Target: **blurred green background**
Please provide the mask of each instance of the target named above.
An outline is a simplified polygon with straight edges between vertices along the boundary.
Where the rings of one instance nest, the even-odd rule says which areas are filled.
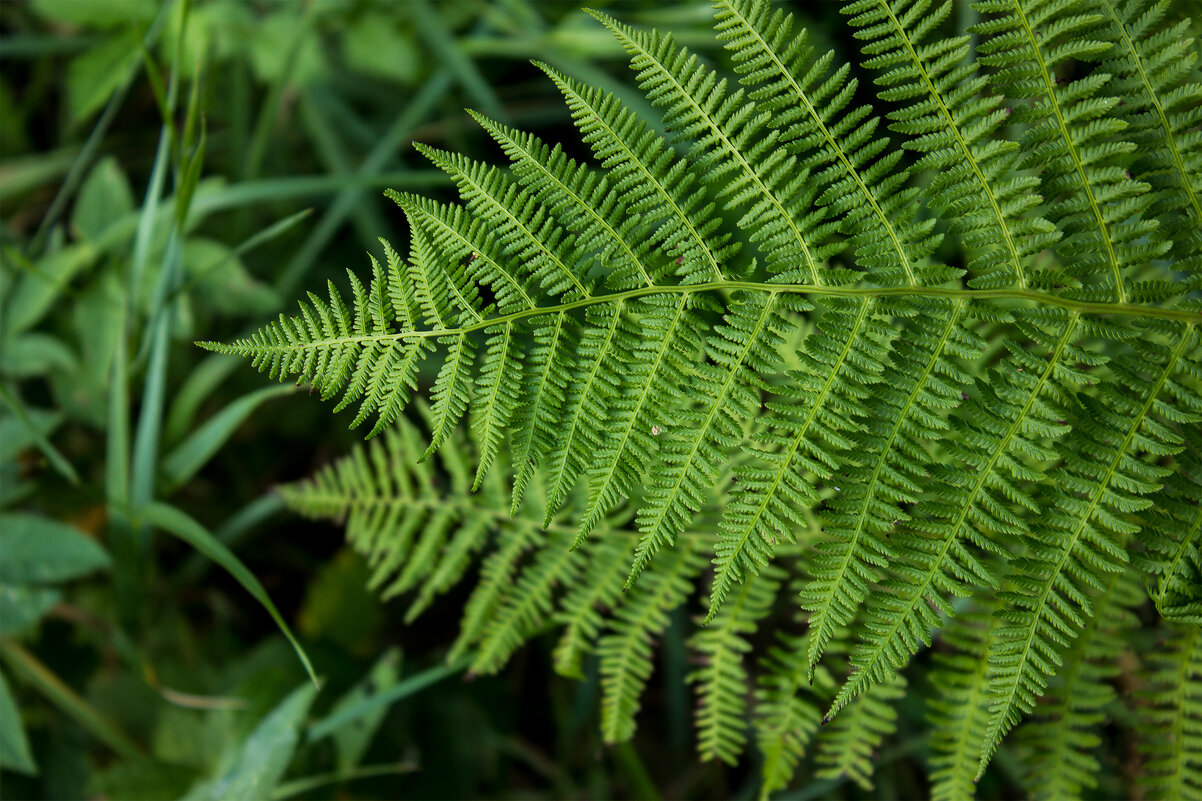
[[[198,0],[3,0],[0,4],[0,750],[0,794],[8,798],[188,798],[723,797],[752,794],[754,765],[736,769],[695,763],[681,619],[669,631],[633,746],[603,750],[596,728],[596,667],[584,683],[553,677],[543,642],[496,677],[469,680],[442,665],[466,592],[450,595],[412,627],[365,589],[367,570],[334,527],[312,525],[282,512],[272,486],[308,475],[360,439],[348,421],[291,386],[268,386],[239,360],[204,353],[193,340],[229,340],[290,307],[293,298],[364,269],[380,235],[404,245],[401,214],[381,193],[386,186],[454,199],[447,180],[408,145],[413,139],[499,162],[502,155],[463,110],[467,106],[583,153],[557,90],[528,60],[538,58],[575,77],[616,91],[636,109],[645,110],[614,39],[572,1]],[[670,29],[708,58],[719,59],[707,3],[646,2],[592,3],[636,23]],[[902,753],[887,755],[877,786],[886,796],[922,793],[918,769]],[[256,579],[301,643],[324,686],[316,693],[290,644],[252,593]],[[820,41],[841,22],[834,2],[795,7]],[[201,555],[196,546],[213,554],[226,546],[248,572],[240,577]],[[855,795],[851,786],[820,784],[808,796]]]

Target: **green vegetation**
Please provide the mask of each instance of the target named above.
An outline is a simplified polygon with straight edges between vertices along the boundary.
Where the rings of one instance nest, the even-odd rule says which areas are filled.
[[[681,797],[1196,798],[1202,793],[1202,100],[1193,22],[1169,0],[851,0],[797,12],[753,0],[673,7],[628,2],[587,14],[568,3],[92,3],[46,0],[4,11],[4,317],[0,329],[4,437],[0,753],[5,793],[25,797]],[[310,391],[257,386],[239,358]],[[306,288],[299,314],[256,323]],[[289,514],[343,524],[346,542]],[[335,427],[315,399],[335,401]]]

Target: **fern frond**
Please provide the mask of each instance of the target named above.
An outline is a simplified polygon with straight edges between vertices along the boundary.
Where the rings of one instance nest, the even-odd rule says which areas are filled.
[[[979,605],[957,616],[941,634],[947,649],[935,653],[929,680],[932,687],[939,689],[926,698],[927,718],[931,731],[929,768],[932,801],[958,801],[974,797],[980,757],[980,744],[989,722],[987,650],[998,622],[995,612],[1001,602],[995,597],[988,597]]]
[[[696,56],[658,32],[637,30],[599,12],[590,12],[609,28],[631,57],[631,68],[639,74],[640,86],[653,104],[664,109],[664,120],[673,141],[690,144],[688,156],[693,171],[715,188],[715,195],[728,208],[744,211],[737,223],[759,247],[770,270],[777,272],[794,271],[799,258],[809,283],[822,284],[827,279],[820,265],[842,247],[830,238],[837,226],[827,221],[828,213],[813,204],[815,193],[804,170],[777,143],[780,132],[766,126],[772,114],[759,109],[738,90],[727,97],[725,80],[698,63]]]
[[[567,593],[553,620],[564,628],[553,654],[555,670],[561,675],[573,678],[583,678],[582,662],[585,655],[595,650],[595,644],[605,624],[603,611],[616,607],[622,594],[622,584],[629,562],[629,554],[634,545],[634,537],[623,532],[611,531],[605,536],[586,545],[584,559],[587,563],[588,576],[586,581],[581,581]]]
[[[760,797],[765,801],[773,793],[787,788],[808,746],[819,730],[821,713],[817,691],[809,679],[809,672],[805,657],[808,649],[804,638],[778,634],[779,644],[770,647],[762,663],[763,670],[756,693],[755,722],[756,740],[763,757]],[[818,690],[833,689],[833,683],[826,671],[820,669],[815,678]]]
[[[903,668],[944,629],[935,677],[948,696],[931,705],[934,796],[964,798],[1008,732],[1048,694],[1031,726],[1041,756],[1030,767],[1041,793],[1078,792],[1092,781],[1093,728],[1109,702],[1107,663],[1130,628],[1129,562],[1143,571],[1149,597],[1165,621],[1196,626],[1202,618],[1202,339],[1201,116],[1195,45],[1154,0],[976,0],[982,24],[947,36],[951,0],[847,0],[845,6],[876,82],[889,133],[859,95],[852,67],[814,49],[797,23],[762,0],[714,0],[715,28],[736,75],[725,77],[667,36],[596,15],[624,47],[665,133],[608,94],[539,65],[559,88],[593,159],[570,159],[563,148],[475,114],[510,162],[503,168],[421,146],[458,187],[460,206],[392,192],[411,231],[403,257],[385,241],[368,283],[352,274],[347,294],[309,295],[297,313],[216,351],[243,355],[274,378],[295,377],[384,436],[282,494],[304,513],[341,519],[383,596],[410,595],[409,620],[469,575],[475,581],[450,655],[471,655],[473,672],[496,672],[531,638],[558,629],[555,669],[576,677],[594,652],[601,672],[603,739],[629,740],[652,667],[653,641],[712,571],[705,629],[693,636],[701,755],[734,763],[745,748],[749,688],[758,687],[753,718],[768,791],[787,785],[814,733],[817,701],[829,706],[818,768],[868,786],[872,754],[892,728]],[[1149,710],[1178,728],[1148,745],[1155,794],[1195,792],[1195,705],[1175,688]],[[808,629],[765,660],[750,658],[759,628],[775,627],[779,586],[798,592]],[[1191,667],[1156,679],[1164,688],[1192,686]],[[424,428],[403,416],[419,389],[418,409]],[[1173,646],[1171,666],[1193,665]]]
[[[970,56],[970,38],[964,35],[932,41],[927,40],[952,10],[952,3],[926,0],[852,0],[842,9],[864,43],[865,67],[879,71],[880,99],[902,106],[889,114],[892,129],[906,137],[901,146],[922,154],[915,168],[933,173],[929,196],[973,254],[967,266],[972,287],[1028,286],[1038,282],[1030,263],[1032,256],[1054,243],[1060,235],[1049,221],[1032,212],[1041,200],[1034,192],[1038,179],[1015,174],[1019,147],[1000,134],[1009,114],[999,98],[984,92],[988,79],[978,73],[978,64]]]
[[[1105,384],[1098,397],[1086,396],[1075,418],[1071,447],[1064,449],[1065,463],[1050,474],[1052,493],[1036,525],[1029,527],[1028,554],[1013,562],[1012,588],[1001,593],[1007,604],[991,653],[991,721],[982,752],[982,771],[1003,737],[1031,709],[1049,677],[1062,662],[1061,654],[1094,612],[1087,593],[1100,585],[1100,574],[1120,572],[1128,559],[1124,540],[1139,528],[1125,517],[1148,507],[1147,495],[1158,490],[1169,470],[1139,457],[1164,458],[1182,449],[1182,439],[1156,417],[1196,419],[1201,396],[1182,385],[1168,391],[1182,406],[1176,409],[1160,395],[1179,371],[1183,354],[1197,352],[1200,340],[1193,325],[1144,333],[1169,339],[1166,345],[1150,339],[1136,339],[1136,354],[1113,360],[1110,368],[1122,376],[1123,390],[1116,384]]]
[[[1140,589],[1130,570],[1106,576],[1102,589],[1093,599],[1093,616],[1067,652],[1048,689],[1047,698],[1050,702],[1039,705],[1029,728],[1031,755],[1026,781],[1034,798],[1046,801],[1082,797],[1084,790],[1095,788],[1100,765],[1095,754],[1102,741],[1098,731],[1105,716],[1104,708],[1117,697],[1110,681],[1119,673],[1119,659],[1126,649],[1131,634],[1139,625],[1132,610],[1142,599]]]
[[[898,676],[878,684],[858,698],[835,720],[824,731],[819,746],[815,776],[821,778],[848,777],[864,790],[873,789],[874,758],[883,740],[894,732],[896,727],[897,711],[892,704],[904,695],[906,684],[904,678]]]
[[[1140,783],[1148,798],[1158,801],[1202,798],[1202,627],[1170,628],[1169,633],[1146,658],[1153,671],[1140,711],[1138,727],[1141,737],[1140,746],[1144,762]]]
[[[635,721],[640,705],[639,697],[652,671],[650,639],[661,634],[667,628],[670,613],[687,599],[694,579],[705,563],[696,547],[695,538],[685,538],[659,561],[654,570],[626,594],[625,603],[615,611],[611,631],[603,636],[598,646],[601,680],[601,728],[603,739],[608,743],[623,742],[633,736]]]
[[[1048,214],[1064,234],[1056,249],[1069,274],[1082,284],[1080,296],[1127,301],[1134,276],[1168,246],[1152,238],[1156,220],[1140,218],[1141,204],[1136,198],[1150,189],[1149,184],[1133,180],[1125,170],[1136,145],[1117,137],[1126,130],[1126,123],[1110,114],[1119,103],[1108,73],[1097,71],[1071,82],[1061,82],[1054,71],[1069,60],[1096,61],[1113,48],[1099,27],[1104,18],[1093,10],[1091,0],[979,0],[973,5],[989,17],[974,29],[985,37],[979,47],[982,62],[995,70],[990,83],[1019,102],[1011,119],[1029,126],[1020,142],[1023,155],[1019,167],[1043,169],[1042,188],[1049,203]]]
[[[704,761],[718,759],[734,765],[745,746],[748,678],[744,660],[751,647],[748,638],[756,629],[759,622],[770,612],[778,590],[786,575],[780,568],[770,567],[743,583],[734,599],[724,605],[718,614],[709,616],[710,622],[696,633],[689,644],[700,655],[701,667],[687,676],[687,681],[695,684],[698,699],[697,722],[699,754]]]

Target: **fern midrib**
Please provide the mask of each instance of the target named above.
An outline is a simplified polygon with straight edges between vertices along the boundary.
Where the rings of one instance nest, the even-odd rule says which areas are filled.
[[[680,207],[662,183],[647,167],[639,157],[627,144],[626,140],[613,129],[599,113],[593,113],[589,121],[605,129],[614,143],[627,155],[627,164],[636,165],[646,179],[647,185],[656,187],[659,197],[672,208],[675,218],[687,227],[698,249],[708,261],[719,283],[726,280],[711,250],[689,216]],[[580,104],[592,110],[592,104],[565,82],[561,82],[553,73],[552,78],[561,89],[572,94]]]
[[[1173,584],[1173,578],[1176,574],[1177,570],[1194,540],[1202,530],[1202,505],[1194,505],[1195,513],[1193,524],[1187,531],[1175,550],[1174,556],[1160,581],[1156,599],[1156,605],[1159,610],[1165,601],[1165,595]]]
[[[1025,289],[1027,285],[1026,277],[1018,250],[997,198],[965,139],[959,126],[946,103],[940,90],[936,87],[902,24],[897,18],[887,0],[880,0],[880,5],[888,15],[896,32],[904,43],[912,62],[916,66],[930,97],[935,100],[943,117],[948,130],[952,132],[964,161],[968,164],[988,201],[999,230],[1004,238],[1020,289]]]
[[[960,539],[960,532],[981,490],[992,473],[998,461],[1009,449],[1010,442],[1021,427],[1032,406],[1042,394],[1043,389],[1059,362],[1064,350],[1076,329],[1079,315],[1073,315],[1069,320],[1037,383],[1028,394],[1023,406],[985,465],[961,507],[953,525],[930,564],[922,583],[915,588],[903,613],[895,615],[893,624],[886,635],[877,637],[875,646],[871,649],[869,661],[865,662],[856,673],[854,678],[850,678],[832,707],[832,712],[837,711],[836,706],[842,701],[845,705],[871,675],[871,669],[884,657],[886,648],[916,606],[924,600],[936,576],[942,575],[943,563],[953,544]]]
[[[720,391],[716,394],[702,425],[696,431],[687,458],[683,460],[676,480],[664,497],[653,523],[641,528],[650,536],[658,531],[672,503],[678,496],[680,489],[692,466],[698,450],[709,431],[714,418],[725,401],[728,392],[743,366],[751,347],[758,339],[775,303],[776,293],[772,293],[764,303],[756,322],[754,329],[747,334],[738,358],[734,360]],[[631,586],[642,568],[640,564],[650,557],[639,554],[626,584],[627,589]]]
[[[559,499],[566,495],[568,489],[563,486],[568,462],[572,455],[572,448],[583,408],[603,363],[605,362],[615,335],[621,321],[625,301],[619,301],[615,310],[603,343],[600,344],[587,379],[582,388],[572,413],[571,421],[566,436],[563,440],[562,455],[557,468],[548,474],[553,483],[548,492],[547,520],[550,521]]]
[[[573,271],[556,255],[549,249],[542,239],[533,232],[508,206],[497,199],[467,170],[460,169],[457,165],[452,165],[448,160],[447,165],[459,175],[463,181],[475,189],[479,197],[486,200],[487,204],[510,220],[541,253],[564,275],[569,278],[583,297],[589,297],[590,295]],[[422,153],[427,153],[427,149],[422,149]]]
[[[1114,22],[1114,27],[1125,46],[1154,109],[1158,121],[1164,132],[1164,143],[1168,146],[1181,186],[1193,210],[1195,224],[1202,224],[1202,203],[1195,192],[1174,134],[1169,123],[1158,94],[1154,89],[1135,44],[1113,5],[1113,0],[1102,0],[1101,4]]]
[[[1202,312],[1125,303],[1106,303],[1082,301],[1028,290],[1010,289],[962,289],[931,287],[876,287],[854,288],[805,284],[738,281],[724,281],[699,284],[645,287],[512,312],[458,328],[401,332],[355,337],[310,340],[305,342],[261,345],[251,342],[243,349],[262,352],[303,350],[349,343],[361,344],[447,336],[490,328],[515,320],[558,313],[602,303],[609,303],[656,294],[744,291],[839,297],[938,297],[971,300],[1023,301],[1062,308],[1082,314],[1132,316],[1197,324],[1202,323]],[[197,342],[201,346],[215,351],[228,347],[216,342]]]
[[[691,93],[681,84],[667,67],[663,65],[633,37],[626,34],[613,26],[607,25],[623,40],[639,50],[650,63],[675,86],[679,93],[694,110],[698,117],[706,121],[711,131],[718,136],[724,145],[726,152],[738,162],[746,175],[752,178],[762,195],[776,210],[780,219],[784,221],[792,231],[792,235],[802,249],[802,255],[812,279],[816,285],[821,285],[818,269],[810,250],[809,244],[799,230],[793,217],[783,206],[774,193],[770,191],[754,168],[745,158],[740,148],[734,145],[721,127],[707,111],[699,105]]]
[[[983,763],[978,773],[978,778],[984,773],[986,756],[994,749],[1000,740],[1006,712],[1011,709],[1021,680],[1022,673],[1030,656],[1032,645],[1050,595],[1074,550],[1085,526],[1092,517],[1121,461],[1127,455],[1131,442],[1176,365],[1190,336],[1192,326],[1188,326],[1162,371],[1155,385],[1151,388],[1138,413],[1134,418],[1101,480],[1096,484],[1087,509],[1078,519],[1073,531],[1042,588],[1031,614],[1031,620],[1014,674],[1014,679],[1006,696],[1005,704],[994,718],[991,732],[983,748]]]
[[[638,422],[645,402],[651,397],[651,390],[665,355],[670,351],[676,329],[685,312],[687,305],[685,296],[681,296],[681,300],[670,324],[664,333],[654,361],[649,372],[647,381],[640,393],[638,401],[629,419],[621,440],[613,454],[613,460],[605,468],[605,479],[595,496],[595,502],[590,501],[584,517],[585,522],[590,525],[601,514],[600,505],[617,471],[617,466],[623,456],[630,436]],[[571,547],[579,547],[584,540],[585,533],[583,527]]]
[[[804,92],[796,81],[794,76],[778,57],[776,50],[766,41],[748,18],[731,2],[724,2],[723,5],[729,13],[738,17],[744,28],[755,36],[780,73],[788,82],[808,114],[818,127],[822,135],[842,164],[847,175],[853,179],[863,197],[869,202],[876,216],[888,234],[892,245],[905,272],[908,284],[913,287],[917,283],[910,265],[910,261],[902,245],[895,228],[880,206],[875,196],[866,185],[858,171],[849,161],[846,154]]]
[[[575,200],[579,208],[584,209],[585,213],[601,225],[613,241],[619,245],[626,254],[630,262],[635,265],[644,282],[648,286],[654,286],[654,282],[645,269],[644,265],[631,248],[625,239],[618,234],[604,217],[595,210],[591,204],[580,197],[570,185],[561,180],[514,137],[506,136],[507,141],[517,148],[525,155],[527,163],[532,165],[540,171],[563,191]]]
[[[1036,37],[1020,0],[1012,0],[1012,5],[1018,16],[1035,59],[1038,63],[1045,97],[1053,113],[1067,151],[1071,156],[1095,222],[1099,238],[1104,245],[1107,259],[1114,277],[1116,297],[1119,303],[1126,303],[1127,297],[1120,268],[1109,230],[1078,150],[1063,114],[1050,74],[1050,68],[1046,61],[1039,41]]]
[[[831,368],[816,401],[812,403],[803,425],[795,432],[784,459],[774,478],[772,485],[762,496],[754,517],[745,528],[735,553],[741,552],[785,476],[789,471],[793,457],[804,440],[810,426],[820,409],[824,408],[826,398],[839,375],[843,364],[864,323],[873,304],[871,298],[861,302],[855,322],[840,351],[838,358]],[[811,674],[817,661],[812,655],[809,663]],[[707,624],[714,614],[712,608],[706,619]],[[840,572],[841,576],[846,567],[846,561]],[[715,578],[715,587],[720,580],[720,576]],[[817,642],[817,637],[810,642]],[[729,565],[724,573],[729,571]]]
[[[533,529],[566,534],[574,532],[572,527],[553,522],[545,525],[539,519],[522,516],[512,516],[502,509],[491,509],[463,501],[458,501],[448,498],[423,499],[418,496],[411,497],[397,496],[370,496],[350,497],[332,492],[315,492],[305,489],[301,498],[306,503],[324,503],[329,508],[343,508],[349,510],[343,514],[353,512],[356,508],[391,507],[416,508],[430,510],[451,507],[466,513],[492,518],[496,524],[512,523]],[[338,515],[330,513],[318,516],[337,519]]]

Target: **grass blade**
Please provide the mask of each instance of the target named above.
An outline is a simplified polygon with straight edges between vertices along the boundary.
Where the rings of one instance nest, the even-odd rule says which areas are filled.
[[[296,391],[294,384],[269,387],[249,393],[230,403],[196,430],[167,456],[162,463],[162,470],[166,483],[165,491],[169,493],[184,484],[198,472],[226,442],[246,419],[261,405],[271,399]]]
[[[332,733],[348,722],[368,714],[382,707],[390,706],[448,677],[466,670],[475,656],[465,656],[448,664],[432,667],[413,676],[388,689],[362,701],[345,707],[310,726],[308,732],[308,738],[311,743]]]
[[[140,522],[159,528],[182,539],[220,565],[244,587],[268,612],[291,644],[315,686],[320,686],[308,656],[254,574],[223,544],[206,529],[191,517],[170,505],[154,502],[139,510]]]

